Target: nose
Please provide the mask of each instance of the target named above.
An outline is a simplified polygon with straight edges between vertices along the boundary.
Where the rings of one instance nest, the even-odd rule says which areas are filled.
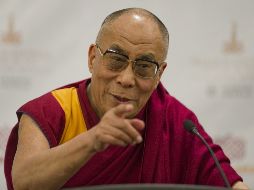
[[[135,83],[135,73],[133,71],[132,67],[132,63],[129,62],[128,66],[123,70],[120,72],[119,73],[117,77],[117,83],[121,85],[122,87],[126,88],[130,88],[134,87]]]

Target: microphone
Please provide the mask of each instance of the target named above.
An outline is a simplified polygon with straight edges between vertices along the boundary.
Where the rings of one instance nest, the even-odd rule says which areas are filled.
[[[194,123],[190,120],[185,120],[183,124],[184,128],[189,132],[199,137],[200,140],[201,138],[201,140],[205,145],[209,151],[211,155],[214,160],[216,165],[219,170],[220,173],[227,188],[231,188],[231,187],[227,178],[217,158],[211,148],[203,137],[198,131]]]

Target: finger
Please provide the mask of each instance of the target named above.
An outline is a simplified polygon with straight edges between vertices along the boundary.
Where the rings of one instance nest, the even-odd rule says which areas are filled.
[[[133,127],[137,130],[140,131],[144,129],[145,125],[144,121],[143,121],[139,119],[133,118],[135,119],[131,119],[130,122]]]
[[[130,122],[131,124],[138,132],[144,129],[145,125],[144,121],[143,121],[139,119],[131,119]],[[143,140],[142,136],[141,136],[139,132],[139,137],[138,135],[135,139],[135,143],[133,144],[137,144],[142,142]]]
[[[112,121],[111,119],[110,125],[107,124],[106,126],[105,124],[100,126],[104,128],[103,129],[103,133],[108,134],[114,136],[114,137],[122,140],[128,144],[136,144],[142,142],[142,138],[139,132],[135,127],[142,129],[143,124],[144,125],[143,121],[142,121],[138,119],[125,119],[117,117]],[[131,122],[136,126],[134,127]]]
[[[131,104],[121,104],[113,108],[113,112],[118,116],[121,117],[125,117],[125,115],[133,110],[133,105]]]
[[[126,143],[127,144],[132,144],[133,142],[133,138],[123,129],[127,127],[125,126],[121,127],[117,126],[118,127],[111,126],[110,127],[104,128],[105,132],[105,134],[109,135]],[[123,124],[124,123],[120,124],[123,125]]]
[[[130,138],[131,136],[132,142],[132,144],[136,144],[142,142],[142,138],[140,134],[131,123],[131,120],[127,119],[125,119],[123,120],[123,124],[124,126],[120,129],[123,130]]]

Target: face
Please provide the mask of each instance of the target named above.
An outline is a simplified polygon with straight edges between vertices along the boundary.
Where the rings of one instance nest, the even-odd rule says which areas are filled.
[[[160,32],[156,24],[151,20],[141,16],[133,15],[122,15],[108,26],[104,27],[102,32],[98,44],[103,54],[108,49],[116,50],[122,54],[127,55],[132,61],[141,58],[145,58],[159,63],[160,68],[155,77],[146,79],[136,76],[132,68],[132,62],[129,62],[128,66],[123,70],[118,72],[110,70],[106,67],[105,58],[100,53],[98,49],[95,45],[91,45],[89,49],[89,69],[92,74],[90,88],[88,92],[88,95],[93,108],[99,117],[101,117],[110,109],[122,103],[131,103],[134,107],[134,111],[127,117],[133,117],[141,110],[148,100],[152,92],[157,86],[163,71],[167,64],[163,62],[165,58],[164,42]]]

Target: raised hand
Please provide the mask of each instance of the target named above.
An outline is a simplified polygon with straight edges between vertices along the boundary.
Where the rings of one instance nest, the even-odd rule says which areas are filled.
[[[107,112],[104,115],[101,119],[101,120],[95,127],[90,130],[91,136],[92,134],[93,138],[94,144],[93,142],[94,147],[93,147],[95,151],[100,151],[105,149],[110,145],[116,145],[121,146],[134,145],[138,143],[142,142],[142,138],[139,132],[141,130],[145,127],[145,125],[143,121],[138,119],[130,119],[126,118],[133,108],[133,105],[129,104],[121,104],[111,109]]]

